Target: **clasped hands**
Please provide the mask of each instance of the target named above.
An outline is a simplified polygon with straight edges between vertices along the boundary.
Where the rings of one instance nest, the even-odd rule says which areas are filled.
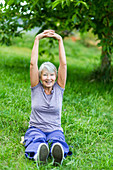
[[[51,37],[57,39],[58,41],[62,39],[62,37],[58,34],[54,32],[56,31],[52,30],[44,30],[44,31],[36,36],[36,39],[40,40],[40,39],[48,37]]]

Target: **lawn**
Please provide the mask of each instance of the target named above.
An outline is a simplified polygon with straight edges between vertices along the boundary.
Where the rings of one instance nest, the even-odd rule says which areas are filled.
[[[48,164],[39,168],[42,170],[48,169],[73,170],[84,170],[88,169],[97,170],[103,169],[108,170],[113,170],[113,83],[105,84],[91,79],[91,72],[100,64],[100,54],[101,52],[97,47],[93,46],[87,47],[80,43],[80,41],[72,42],[70,38],[64,41],[68,67],[68,76],[64,96],[62,112],[62,125],[67,142],[73,155],[65,159],[62,166],[58,167],[53,167],[50,159],[48,160]],[[20,139],[25,133],[28,127],[29,118],[31,111],[31,97],[29,71],[29,67],[31,51],[33,45],[34,37],[26,34],[23,39],[17,38],[13,41],[13,45],[9,47],[4,45],[0,47],[0,118],[0,169],[5,170],[33,170],[37,169],[35,163],[25,158],[24,153],[25,149],[20,143]],[[55,57],[54,63],[58,66],[58,46],[51,50],[53,50]],[[44,60],[49,60],[46,55],[40,56],[39,66]],[[42,41],[39,45],[43,47],[47,46],[45,42]]]

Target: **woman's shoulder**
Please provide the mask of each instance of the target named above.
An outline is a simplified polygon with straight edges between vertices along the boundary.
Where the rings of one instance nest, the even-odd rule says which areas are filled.
[[[33,90],[36,89],[42,86],[41,82],[39,80],[39,82],[36,86],[32,87],[30,87],[32,91]]]
[[[65,89],[60,86],[57,82],[57,80],[54,85],[54,88],[57,88],[63,92],[64,92]]]

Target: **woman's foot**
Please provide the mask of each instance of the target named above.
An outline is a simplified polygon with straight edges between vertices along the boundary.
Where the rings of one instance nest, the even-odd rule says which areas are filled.
[[[52,150],[52,155],[54,160],[53,165],[55,166],[59,166],[57,165],[62,164],[64,156],[64,151],[62,145],[59,143],[55,143],[54,145],[53,143]]]
[[[44,164],[48,161],[47,160],[49,154],[49,150],[48,147],[45,143],[41,143],[38,148],[38,150],[36,156],[33,158],[38,162],[40,163],[38,164]]]

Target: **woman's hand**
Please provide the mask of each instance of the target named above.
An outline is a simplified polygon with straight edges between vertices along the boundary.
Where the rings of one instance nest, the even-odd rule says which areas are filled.
[[[62,39],[62,37],[58,34],[54,32],[56,31],[52,30],[44,30],[44,31],[36,36],[36,39],[40,40],[41,39],[48,37],[54,38],[58,40],[58,41]]]
[[[57,39],[58,41],[63,39],[62,38],[59,34],[58,34],[54,32],[48,32],[47,37],[51,37]]]
[[[44,30],[44,31],[36,36],[36,39],[40,40],[41,39],[45,38],[46,37],[50,37],[47,35],[51,35],[56,31],[52,30]]]

